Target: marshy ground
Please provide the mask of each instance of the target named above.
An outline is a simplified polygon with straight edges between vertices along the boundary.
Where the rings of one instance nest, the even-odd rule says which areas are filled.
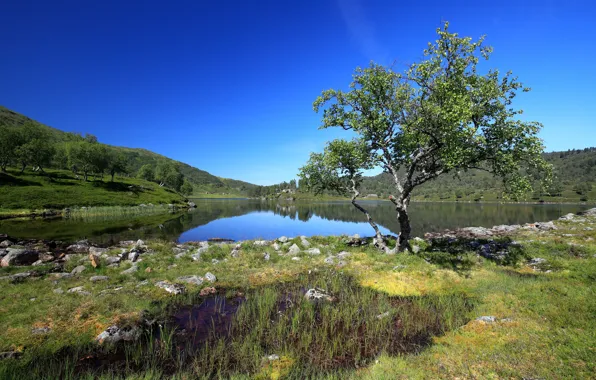
[[[474,379],[499,378],[592,379],[596,361],[596,242],[596,216],[583,216],[555,222],[556,230],[518,230],[507,236],[495,237],[496,243],[480,239],[456,240],[456,249],[426,241],[416,241],[418,254],[383,255],[368,245],[353,245],[344,237],[295,238],[284,242],[249,242],[209,245],[190,243],[178,246],[166,241],[146,241],[147,248],[133,264],[129,259],[108,267],[109,258],[121,253],[121,248],[110,248],[95,269],[86,254],[71,254],[69,261],[34,266],[1,268],[0,323],[0,378],[282,378],[465,378]],[[130,340],[96,342],[96,337],[112,326],[129,335]],[[307,300],[304,295],[310,289],[321,289],[321,300]],[[486,245],[497,247],[500,259],[481,253]],[[514,239],[516,250],[507,250],[508,260],[502,260],[503,250]],[[13,275],[26,272],[31,274],[26,278]]]

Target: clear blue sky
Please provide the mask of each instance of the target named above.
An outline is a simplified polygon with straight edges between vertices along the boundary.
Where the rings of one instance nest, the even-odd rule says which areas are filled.
[[[590,1],[377,1],[373,0],[181,1],[51,1],[14,0],[3,3],[0,29],[3,45],[0,61],[0,104],[61,130],[93,133],[104,143],[149,149],[221,176],[267,185],[293,178],[312,150],[321,150],[326,141],[341,135],[341,131],[318,131],[320,116],[312,111],[312,102],[323,89],[348,87],[354,67],[367,65],[370,60],[402,67],[416,60],[443,20],[451,21],[451,30],[474,37],[487,34],[487,43],[496,48],[489,64],[504,71],[512,69],[533,91],[517,98],[517,105],[526,111],[523,117],[545,123],[542,136],[549,151],[596,146],[596,6]]]

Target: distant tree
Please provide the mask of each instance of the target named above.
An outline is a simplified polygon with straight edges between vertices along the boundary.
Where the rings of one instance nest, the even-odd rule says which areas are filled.
[[[149,164],[144,164],[139,170],[137,174],[137,178],[143,179],[149,181],[154,181],[155,179],[155,172],[153,166]]]
[[[155,172],[155,180],[159,182],[161,186],[166,186],[176,191],[180,191],[182,185],[184,181],[184,176],[180,172],[177,166],[171,162],[165,160],[158,163]]]
[[[586,182],[581,182],[574,185],[573,190],[574,191],[579,195],[586,195],[592,190],[592,186],[590,183]]]
[[[22,126],[18,129],[21,144],[17,147],[15,151],[21,163],[21,172],[23,172],[26,166],[29,164],[33,165],[43,173],[46,174],[43,168],[48,166],[51,162],[54,152],[54,142],[51,135],[45,127],[30,123],[29,123]]]
[[[107,150],[105,145],[83,141],[70,144],[69,149],[69,160],[71,167],[73,167],[75,171],[81,171],[84,176],[84,180],[88,182],[88,175],[91,173],[102,174],[107,169],[108,163]]]
[[[501,178],[506,191],[515,197],[531,191],[532,183],[525,169],[531,167],[548,173],[551,168],[541,156],[544,147],[537,135],[541,127],[540,123],[523,121],[516,118],[523,111],[512,109],[512,101],[519,90],[529,91],[509,73],[501,76],[497,69],[481,75],[477,66],[480,58],[488,58],[493,49],[483,46],[483,38],[476,42],[449,32],[447,23],[437,30],[438,39],[424,50],[423,60],[410,66],[403,74],[373,63],[366,69],[356,69],[349,91],[327,90],[313,103],[315,111],[324,110],[321,128],[338,127],[354,133],[370,147],[370,158],[375,160],[374,164],[390,174],[393,181],[394,195],[390,197],[395,209],[400,226],[399,247],[403,250],[410,246],[411,227],[408,209],[412,193],[415,188],[446,173],[456,173],[474,168],[487,171]]]
[[[310,159],[304,167],[300,168],[300,178],[307,188],[318,194],[328,191],[332,191],[342,195],[351,195],[351,202],[355,208],[364,214],[368,222],[374,230],[376,235],[375,244],[384,250],[388,250],[384,237],[376,224],[366,209],[356,202],[357,198],[361,195],[359,189],[361,185],[363,176],[363,170],[371,168],[374,161],[371,157],[370,150],[364,141],[360,140],[347,141],[343,140],[333,140],[326,145],[323,153],[311,153]]]
[[[180,189],[180,191],[183,195],[187,196],[192,194],[194,190],[194,189],[191,183],[186,180],[185,179]]]

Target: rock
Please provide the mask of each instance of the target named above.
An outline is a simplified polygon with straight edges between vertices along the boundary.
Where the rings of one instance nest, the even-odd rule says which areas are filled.
[[[90,261],[92,266],[95,268],[101,267],[100,266],[101,264],[100,257],[97,255],[90,253],[89,256]]]
[[[390,312],[388,311],[383,313],[382,313],[376,316],[377,319],[383,319],[389,316],[390,316]]]
[[[88,253],[89,249],[89,246],[86,244],[81,244],[77,243],[69,246],[65,249],[69,252],[78,253]]]
[[[213,263],[211,264],[218,264],[220,261],[217,259],[213,258],[211,262]]]
[[[264,258],[265,261],[269,261],[270,259],[270,255],[269,253],[265,253]]]
[[[421,250],[419,246],[415,245],[412,245],[411,247],[412,251],[414,254],[418,254],[420,251]]]
[[[108,276],[92,276],[91,278],[90,276],[90,281],[93,282],[108,281]]]
[[[317,288],[311,288],[305,293],[305,297],[307,300],[314,301],[319,301],[321,300],[326,301],[330,301],[330,302],[334,300],[334,298],[328,294],[327,294],[325,290]]]
[[[44,263],[50,262],[55,260],[55,256],[53,254],[49,253],[41,253],[39,257],[41,262]]]
[[[534,258],[530,260],[530,265],[538,265],[546,263],[547,260],[543,258]]]
[[[135,262],[138,260],[139,256],[139,252],[135,250],[132,250],[134,251],[129,252],[128,256],[128,260],[129,260],[134,263]]]
[[[7,250],[5,249],[0,249],[0,259],[4,257],[7,254]]]
[[[91,295],[91,293],[87,291],[85,291],[83,286],[81,286],[77,287],[71,288],[67,290],[67,293],[75,293],[81,295]]]
[[[309,248],[311,249],[307,249],[305,252],[310,255],[317,255],[321,254],[321,252],[319,248]]]
[[[81,273],[86,270],[86,267],[82,265],[80,265],[76,267],[71,271],[71,275],[76,275]]]
[[[116,256],[110,256],[106,258],[106,262],[108,265],[115,264],[119,264],[121,262],[121,258]]]
[[[100,256],[103,254],[107,253],[110,250],[106,248],[92,247],[90,247],[89,249],[89,253],[92,254]]]
[[[288,253],[292,255],[296,255],[296,254],[300,253],[300,249],[296,244],[292,244],[289,249],[288,252]]]
[[[277,239],[277,241],[281,243],[285,243],[288,242],[289,239],[285,236],[283,236]]]
[[[18,281],[20,280],[31,276],[31,273],[29,272],[22,272],[24,273],[19,273],[11,275],[5,276],[0,277],[0,280],[7,280],[13,282]]]
[[[348,237],[351,239],[360,239],[360,235],[359,234],[355,234],[351,236]]]
[[[279,251],[281,248],[279,244],[278,243],[274,243],[272,246],[272,247],[275,251]]]
[[[16,351],[9,351],[7,352],[0,352],[0,360],[7,359],[16,359],[20,358],[23,354],[22,352]]]
[[[193,284],[198,286],[202,285],[203,281],[203,278],[195,275],[191,275],[187,276],[182,276],[177,278],[176,281],[184,282],[189,284]]]
[[[138,267],[136,263],[129,267],[131,268],[125,270],[120,273],[123,274],[130,274],[134,273],[138,271]]]
[[[296,261],[300,261],[301,260],[300,257],[292,257],[291,260]]]
[[[520,229],[522,227],[519,225],[497,225],[499,226],[494,226],[492,229],[493,232],[503,234],[511,233],[516,231]]]
[[[569,213],[565,215],[560,217],[559,220],[563,221],[567,221],[572,220],[576,217],[576,215],[572,213]]]
[[[66,278],[70,278],[74,275],[70,273],[63,273],[59,272],[57,273],[51,273],[50,275],[51,277],[61,279]]]
[[[211,294],[215,294],[216,293],[216,289],[213,287],[205,287],[200,291],[199,295],[205,297],[203,296],[207,296]]]
[[[217,280],[216,276],[210,272],[207,272],[204,277],[205,277],[206,280],[213,283],[214,282],[218,281]]]
[[[51,328],[47,327],[42,327],[40,328],[35,328],[31,330],[31,333],[35,335],[41,335],[48,334],[50,331],[51,333]]]
[[[63,294],[64,292],[64,290],[60,288],[57,288],[53,290],[53,293],[58,294]]]
[[[0,243],[0,248],[7,248],[13,245],[13,243],[9,240],[5,240],[1,242]]]
[[[196,253],[196,254],[191,255],[191,257],[193,260],[194,261],[200,261],[201,259],[201,255],[200,253]]]
[[[234,248],[231,252],[231,257],[235,258],[239,257],[240,253],[239,250],[235,249]]]
[[[264,240],[259,240],[261,241],[255,241],[254,240],[253,245],[258,246],[265,246],[269,245],[269,242]]]
[[[280,359],[279,355],[275,354],[271,354],[273,355],[269,355],[265,358],[269,361],[275,361]]]
[[[185,292],[185,289],[183,285],[177,284],[173,284],[166,281],[161,281],[154,284],[159,288],[163,289],[169,293],[176,295],[181,294]]]
[[[146,273],[151,273],[152,272],[152,268],[151,267],[147,267],[145,270]]]
[[[337,254],[337,257],[340,259],[344,259],[350,256],[350,253],[345,251],[341,251],[341,252]]]
[[[191,201],[190,201],[186,204],[191,208],[195,208],[197,207],[195,203]]]
[[[476,317],[476,321],[478,321],[486,323],[492,323],[497,321],[496,317],[492,316],[482,316],[477,318]]]
[[[301,245],[306,248],[310,247],[311,245],[311,244],[308,240],[307,241],[305,237],[301,237]]]
[[[587,210],[580,213],[580,215],[585,216],[596,216],[596,208],[592,208],[592,209]]]
[[[0,266],[3,267],[14,266],[29,265],[35,262],[39,259],[39,254],[37,251],[33,250],[14,248],[9,248],[5,250],[7,252],[0,262]]]
[[[425,242],[425,240],[419,237],[415,237],[412,239],[414,242],[421,243]]]
[[[585,226],[584,231],[592,231],[595,230],[591,227],[586,227]]]
[[[106,343],[116,343],[122,341],[132,341],[137,339],[141,332],[136,328],[131,328],[126,330],[122,329],[114,325],[109,327],[104,331],[97,336],[96,341],[101,344]]]
[[[472,236],[477,237],[487,236],[491,236],[494,234],[491,230],[484,227],[465,227],[467,228],[462,228],[461,231],[466,233]]]
[[[326,264],[330,264],[330,265],[334,264],[335,258],[332,256],[330,256],[326,258],[325,257],[324,261]]]
[[[540,230],[546,231],[551,230],[556,230],[557,228],[552,221],[548,221],[550,222],[536,223],[535,224],[536,228],[537,228]]]

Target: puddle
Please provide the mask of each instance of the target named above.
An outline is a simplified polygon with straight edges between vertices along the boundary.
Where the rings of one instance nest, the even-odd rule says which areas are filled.
[[[198,378],[229,377],[239,374],[256,374],[269,364],[267,357],[274,356],[292,363],[288,370],[290,377],[318,377],[339,371],[353,370],[370,364],[383,352],[393,355],[416,354],[433,343],[431,338],[463,325],[469,321],[468,314],[472,307],[470,300],[457,295],[397,298],[360,287],[351,277],[333,272],[314,275],[305,275],[294,282],[250,289],[227,290],[228,298],[223,293],[197,298],[196,304],[178,307],[166,320],[146,331],[138,341],[121,343],[113,347],[103,346],[91,354],[78,355],[74,377],[104,374],[129,375],[159,370],[165,377],[182,372]],[[304,296],[308,289],[314,288],[329,295],[316,301],[309,300]]]

